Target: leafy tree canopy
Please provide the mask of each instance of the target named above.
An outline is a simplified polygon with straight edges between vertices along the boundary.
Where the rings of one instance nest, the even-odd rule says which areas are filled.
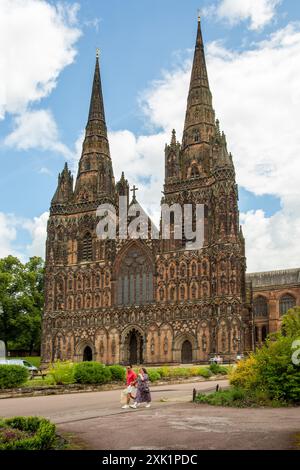
[[[13,349],[25,349],[31,352],[40,348],[41,326],[41,317],[44,301],[43,286],[44,264],[43,260],[38,257],[33,257],[24,265],[17,257],[9,256],[0,260],[0,338],[5,342],[6,348]]]

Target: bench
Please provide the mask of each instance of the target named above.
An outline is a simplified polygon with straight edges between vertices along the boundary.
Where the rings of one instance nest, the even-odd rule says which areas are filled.
[[[47,374],[45,370],[41,368],[40,368],[36,371],[31,371],[31,375],[30,380],[31,380],[36,377],[42,377],[43,381],[44,379],[45,378]]]

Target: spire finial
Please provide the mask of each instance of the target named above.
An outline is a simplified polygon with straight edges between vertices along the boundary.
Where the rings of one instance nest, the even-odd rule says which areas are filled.
[[[100,49],[98,48],[96,48],[96,58],[99,59],[100,53]]]
[[[200,24],[201,18],[201,10],[199,7],[198,12],[198,21]]]

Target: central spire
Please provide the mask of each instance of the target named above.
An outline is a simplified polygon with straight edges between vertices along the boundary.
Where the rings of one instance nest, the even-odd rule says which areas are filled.
[[[92,92],[89,112],[88,123],[87,125],[91,124],[91,121],[103,121],[105,125],[105,117],[103,99],[101,80],[100,76],[99,57],[99,53],[97,49],[96,58],[96,62],[94,75]]]
[[[97,50],[96,61],[90,105],[85,139],[83,147],[83,153],[97,150],[110,158],[109,146],[107,136],[107,128],[105,118],[104,106],[100,73],[99,60],[99,53]]]
[[[187,147],[205,142],[209,143],[210,137],[214,133],[215,115],[212,105],[212,95],[210,90],[207,71],[202,33],[200,16],[198,16],[198,23],[195,50],[191,75],[186,114],[183,137],[183,150]]]

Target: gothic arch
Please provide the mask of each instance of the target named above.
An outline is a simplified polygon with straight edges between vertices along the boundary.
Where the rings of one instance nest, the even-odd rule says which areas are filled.
[[[81,339],[75,346],[75,359],[78,363],[79,362],[83,361],[84,352],[86,347],[88,347],[90,348],[92,352],[92,356],[93,360],[96,360],[96,355],[95,346],[93,342],[89,339]]]
[[[196,336],[194,334],[187,332],[183,332],[185,333],[180,333],[175,336],[174,341],[174,361],[177,362],[182,362],[182,349],[185,342],[187,341],[190,343],[191,347],[191,356],[192,362],[196,360],[197,358],[197,351],[198,347],[197,340]]]
[[[133,325],[131,324],[124,329],[121,334],[120,353],[120,362],[126,364],[130,363],[139,364],[143,362],[144,358],[145,336],[144,331],[137,325]]]

